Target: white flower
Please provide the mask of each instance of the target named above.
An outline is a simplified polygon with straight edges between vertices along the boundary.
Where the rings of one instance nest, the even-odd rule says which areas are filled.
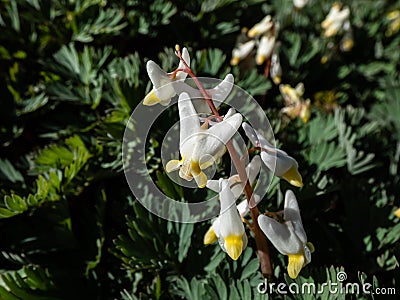
[[[171,83],[176,80],[184,80],[187,76],[186,72],[179,71],[170,75],[163,70],[153,61],[149,60],[146,65],[148,74],[153,85],[153,88],[151,92],[144,97],[143,104],[149,106],[154,105],[158,103],[165,106],[169,104],[172,97],[176,95],[173,85]],[[190,66],[190,57],[188,52],[186,48],[183,47],[182,56],[187,65]],[[184,69],[185,67],[181,60],[177,69]]]
[[[294,89],[290,85],[286,84],[282,84],[278,87],[284,99],[288,106],[289,105],[296,104],[301,102],[302,97],[304,93],[304,87],[303,83],[298,83]]]
[[[271,33],[267,33],[269,34],[265,34],[261,37],[256,56],[256,63],[259,65],[263,64],[265,60],[271,56],[275,45],[276,36]]]
[[[353,33],[350,24],[350,22],[346,21],[343,27],[343,28],[345,31],[345,33],[343,37],[340,42],[340,47],[341,51],[346,52],[350,52],[354,45],[354,42]]]
[[[256,36],[262,35],[266,33],[271,30],[274,24],[271,16],[269,15],[265,16],[260,22],[254,25],[248,32],[248,37],[252,38]]]
[[[223,121],[218,123],[207,129],[203,126],[200,126],[199,118],[190,98],[186,92],[179,95],[178,103],[180,122],[180,148],[181,160],[172,160],[167,163],[165,171],[170,172],[179,169],[179,176],[184,179],[189,181],[194,178],[199,188],[205,188],[207,181],[207,176],[203,171],[221,158],[225,151],[225,144],[228,142],[238,129],[242,120],[242,116],[238,113],[232,114],[227,114]]]
[[[204,243],[209,244],[218,241],[223,251],[227,253],[233,260],[237,260],[240,255],[247,245],[247,238],[242,220],[236,207],[235,202],[235,198],[229,186],[228,180],[220,178],[219,183],[220,209],[220,214],[207,232],[204,238]]]
[[[282,75],[282,68],[280,63],[279,54],[279,44],[277,44],[274,48],[273,52],[272,53],[271,59],[270,74],[271,78],[275,84],[280,84]]]
[[[231,65],[236,65],[242,60],[248,56],[253,49],[256,43],[255,40],[251,40],[245,43],[240,43],[237,47],[232,50],[232,54]]]
[[[344,23],[348,20],[350,13],[350,8],[346,7],[342,9],[342,4],[337,2],[335,3],[334,3],[331,9],[325,19],[321,24],[322,28],[325,30],[324,35],[326,37],[331,37],[337,34],[337,33],[342,27]]]
[[[293,0],[294,7],[298,8],[296,9],[301,9],[307,4],[309,0]]]
[[[304,93],[304,87],[303,83],[298,83],[294,89],[289,85],[280,85],[279,88],[282,95],[285,101],[286,108],[285,106],[281,111],[286,114],[291,118],[300,117],[304,123],[307,123],[311,115],[310,109],[311,105],[310,98],[304,101],[302,97]]]
[[[261,229],[279,252],[285,255],[288,255],[289,260],[287,269],[288,273],[291,278],[296,278],[303,267],[311,261],[311,253],[315,250],[312,244],[307,242],[307,237],[303,227],[297,201],[295,196],[292,191],[288,190],[285,196],[284,213],[283,218],[285,222],[281,223],[272,218],[260,214],[258,218],[258,223]]]
[[[253,185],[254,181],[259,173],[261,165],[261,161],[259,156],[257,154],[246,167],[246,171],[250,185]],[[240,175],[236,174],[228,178],[228,183],[231,190],[233,194],[235,199],[238,199],[242,194],[244,190],[245,183],[241,181],[239,176]],[[247,199],[246,199],[236,206],[239,212],[242,217],[249,212],[249,208]],[[215,192],[219,192],[219,180],[209,180],[206,186]],[[260,196],[254,195],[257,204]]]
[[[211,109],[205,100],[199,89],[195,89],[187,84],[182,80],[173,82],[173,86],[177,94],[180,94],[184,92],[188,93],[191,99],[196,101],[192,101],[194,107],[197,113],[211,113]],[[211,89],[206,90],[208,94],[211,98],[216,108],[218,108],[223,101],[228,97],[234,85],[234,78],[232,74],[227,74],[224,79],[215,87]]]
[[[281,177],[286,180],[291,184],[298,187],[303,187],[302,178],[298,170],[298,164],[296,160],[283,151],[274,147],[259,133],[249,125],[247,123],[243,123],[242,126],[247,136],[253,145],[257,147],[261,147],[261,158],[264,163],[276,176]]]

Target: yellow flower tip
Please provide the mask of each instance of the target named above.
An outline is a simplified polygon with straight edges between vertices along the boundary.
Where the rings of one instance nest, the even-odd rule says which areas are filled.
[[[390,30],[392,34],[398,32],[400,28],[400,18],[395,20],[390,24]]]
[[[178,52],[180,52],[181,49],[179,44],[176,44],[175,46],[175,50]]]
[[[294,186],[298,187],[302,187],[303,185],[302,178],[299,172],[298,171],[297,167],[293,166],[287,171],[287,172],[282,175],[283,180],[284,179]]]
[[[325,20],[321,23],[321,27],[324,29],[327,29],[329,27],[333,24],[333,21],[331,20]]]
[[[248,36],[249,38],[253,38],[257,35],[259,34],[258,30],[254,29],[250,29],[248,32]]]
[[[177,160],[170,160],[166,165],[165,169],[167,173],[169,173],[176,170],[180,168],[181,164],[181,161]]]
[[[398,218],[400,218],[400,208],[398,208],[394,213],[394,215]]]
[[[340,2],[334,2],[332,6],[332,7],[340,10],[342,7],[342,3]]]
[[[234,66],[238,64],[240,60],[240,58],[236,56],[232,57],[232,58],[230,62],[231,65]]]
[[[294,89],[289,85],[287,84],[284,84],[280,85],[280,90],[282,94],[293,96],[294,92],[295,93]]]
[[[396,10],[389,12],[387,15],[387,19],[392,20],[393,20],[400,17],[400,10]]]
[[[247,27],[243,27],[241,30],[242,33],[245,34],[248,32],[248,28]]]
[[[321,58],[321,64],[324,64],[328,61],[328,57],[325,55]]]
[[[217,241],[217,239],[218,239],[212,226],[211,226],[206,233],[204,237],[204,241],[203,241],[205,245],[211,244]]]
[[[296,279],[304,265],[305,261],[304,255],[302,254],[289,254],[288,256],[289,260],[287,269],[289,277],[293,279]]]
[[[194,176],[194,178],[199,188],[205,188],[207,183],[208,179],[205,173],[203,172],[202,172],[199,174]]]
[[[243,249],[243,240],[241,235],[231,235],[225,238],[224,237],[225,243],[225,248],[227,253],[233,260],[237,260],[241,254]]]
[[[152,106],[156,104],[161,102],[161,101],[156,95],[154,89],[152,89],[152,91],[148,93],[145,97],[143,101],[143,104],[147,106]]]
[[[324,36],[327,38],[334,36],[337,34],[338,30],[331,27],[329,28],[325,31]]]
[[[304,123],[307,123],[309,120],[311,115],[310,108],[310,102],[309,98],[303,106],[302,104],[302,108],[300,113],[300,117]]]
[[[309,249],[311,253],[315,252],[315,248],[313,244],[311,242],[307,242],[307,244],[306,244]]]
[[[342,47],[342,48],[344,52],[348,52],[353,48],[354,44],[354,43],[353,39],[347,39],[343,42]]]
[[[256,64],[258,65],[262,65],[264,62],[266,58],[264,57],[266,56],[261,55],[257,55],[256,60]]]
[[[386,38],[387,37],[390,37],[393,33],[390,29],[387,29],[385,33]]]
[[[281,83],[281,76],[274,76],[272,79],[275,84],[277,85]]]

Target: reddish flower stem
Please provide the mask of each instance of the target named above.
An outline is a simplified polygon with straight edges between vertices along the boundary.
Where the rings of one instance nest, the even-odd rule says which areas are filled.
[[[245,182],[244,192],[247,199],[251,214],[252,220],[252,226],[249,228],[253,231],[257,249],[257,253],[259,258],[261,271],[264,277],[270,279],[273,277],[272,263],[270,257],[268,243],[264,234],[258,225],[258,221],[259,212],[256,201],[255,201],[252,188],[248,179],[244,163],[241,160],[231,140],[229,140],[226,145],[234,165],[242,182]],[[187,73],[195,82],[201,93],[208,104],[213,114],[217,117],[221,117],[210,96],[199,80],[184,60],[178,47],[175,53],[183,63],[186,69],[182,71]]]

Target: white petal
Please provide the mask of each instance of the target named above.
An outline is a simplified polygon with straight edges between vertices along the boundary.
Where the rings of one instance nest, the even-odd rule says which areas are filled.
[[[223,118],[225,119],[221,122],[211,127],[208,131],[209,133],[219,137],[224,144],[226,144],[237,131],[242,121],[242,115],[238,113],[234,114],[228,118]]]
[[[220,219],[219,217],[215,219],[212,225],[214,231],[218,239],[219,239],[221,235],[220,232]]]
[[[261,158],[266,166],[272,171],[273,171],[276,176],[280,177],[283,175],[293,166],[297,168],[298,166],[297,161],[293,158],[287,155],[287,153],[281,150],[277,149],[276,149],[275,153],[269,152],[264,152],[266,151],[261,152]]]
[[[350,13],[350,9],[347,7],[345,7],[345,8],[341,10],[337,17],[337,19],[341,21],[342,23],[349,17]]]
[[[162,105],[168,105],[171,99],[176,93],[172,84],[171,85],[172,80],[165,71],[162,70],[157,64],[150,60],[146,64],[148,74],[152,82],[154,87],[154,91],[155,95],[159,98]]]
[[[272,52],[274,48],[275,42],[275,36],[271,35],[265,35],[261,38],[259,46],[257,50],[256,60],[257,64],[261,64],[268,58],[272,55]]]
[[[222,82],[219,83],[215,88],[208,90],[209,95],[211,96],[215,106],[218,107],[221,103],[225,101],[232,89],[234,84],[234,78],[232,74],[227,74]]]
[[[190,67],[190,56],[186,47],[182,49],[182,57],[188,66]],[[177,72],[176,77],[177,80],[181,80],[186,78],[188,74],[185,72]],[[182,61],[181,60],[178,66],[178,69],[184,69],[186,68]]]
[[[293,0],[293,3],[295,7],[300,9],[304,7],[307,4],[308,0]]]
[[[203,139],[203,143],[198,145],[200,148],[196,150],[200,153],[207,153],[213,156],[217,154],[217,153],[222,154],[225,145],[232,137],[238,129],[242,121],[242,117],[238,112],[232,116],[213,126],[207,130],[207,136]]]
[[[229,186],[228,180],[226,179],[220,178],[219,181],[219,193],[221,205],[220,208],[220,213],[222,213],[234,207],[236,208],[235,203],[236,200]]]
[[[160,68],[156,63],[150,60],[146,63],[147,72],[153,84],[156,89],[171,82],[172,82],[172,80],[165,71]]]
[[[248,32],[248,36],[251,38],[265,33],[271,29],[273,25],[272,18],[269,14],[260,21],[260,22],[254,25]]]
[[[182,155],[187,156],[185,153],[188,152],[188,149],[193,148],[193,140],[196,139],[196,135],[200,130],[200,126],[199,119],[198,115],[193,106],[191,99],[187,93],[181,93],[178,100],[178,104],[180,121],[180,149]]]
[[[260,146],[264,149],[261,153],[261,158],[265,165],[277,176],[281,176],[287,172],[292,166],[298,167],[297,161],[293,158],[288,155],[285,151],[278,149],[274,147],[260,134],[256,130],[246,123],[243,123],[242,126],[246,134],[254,146]]]
[[[255,45],[255,40],[251,40],[247,42],[242,44],[238,44],[238,48],[235,48],[232,52],[232,57],[235,57],[240,59],[241,60],[247,57],[253,49]]]
[[[305,87],[304,89],[304,84],[301,82],[297,84],[295,88],[295,90],[297,94],[298,97],[301,97],[304,93]]]
[[[288,225],[280,223],[273,219],[264,215],[259,215],[258,219],[258,223],[261,229],[267,237],[279,252],[285,255],[290,254],[296,254],[303,250],[303,244],[291,230],[289,230]]]
[[[226,114],[225,115],[225,119],[227,119],[233,116],[236,112],[237,111],[233,108],[230,108]]]
[[[307,243],[307,237],[303,227],[298,204],[297,200],[294,194],[290,189],[286,193],[285,197],[284,212],[284,217],[285,221],[291,222],[294,228],[295,233],[301,241],[305,244]]]
[[[248,124],[247,123],[243,123],[242,126],[247,136],[252,144],[257,147],[260,146],[260,147],[272,150],[276,149],[261,135],[261,134]]]
[[[220,232],[222,237],[226,237],[232,235],[240,235],[244,234],[244,226],[236,206],[235,203],[235,199],[233,194],[228,185],[228,180],[224,179],[220,179],[219,184],[220,182],[220,201],[221,207],[220,214],[219,219],[220,217]]]
[[[219,181],[217,180],[208,180],[207,183],[206,187],[214,191],[215,192],[219,193]]]
[[[249,208],[247,199],[244,200],[237,205],[237,208],[239,212],[240,216],[242,216],[242,217],[248,213],[249,212]]]
[[[275,84],[279,84],[281,81],[282,72],[282,68],[280,62],[279,54],[278,50],[278,46],[275,46],[271,58],[270,74]]]

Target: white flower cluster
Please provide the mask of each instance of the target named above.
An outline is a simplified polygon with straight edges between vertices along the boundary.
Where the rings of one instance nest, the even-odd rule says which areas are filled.
[[[257,48],[255,60],[258,65],[262,65],[267,60],[271,59],[271,65],[270,67],[271,77],[276,84],[280,83],[282,72],[279,59],[279,45],[277,42],[278,28],[278,24],[274,22],[271,16],[267,15],[263,20],[253,26],[247,33],[248,40],[245,42],[238,43],[236,47],[233,49],[232,54],[231,65],[237,65],[242,60],[249,56],[255,47]]]
[[[298,162],[282,150],[274,148],[261,134],[247,123],[242,122],[242,115],[232,108],[223,116],[211,116],[216,120],[211,122],[199,117],[199,114],[210,113],[212,109],[207,105],[206,96],[217,103],[223,102],[231,92],[234,80],[232,75],[228,74],[222,82],[212,89],[206,90],[200,88],[196,89],[186,84],[184,80],[188,73],[193,75],[190,66],[190,57],[185,47],[181,56],[178,46],[177,49],[181,61],[177,69],[171,73],[167,73],[151,60],[147,64],[147,70],[154,87],[143,101],[143,105],[154,105],[158,103],[168,106],[173,96],[178,95],[178,105],[180,125],[180,135],[179,148],[181,158],[169,161],[165,167],[167,172],[179,171],[179,176],[183,179],[189,181],[194,180],[199,188],[206,187],[219,193],[220,207],[220,214],[213,222],[204,239],[204,243],[208,244],[218,241],[221,247],[232,259],[237,260],[247,244],[247,237],[242,218],[251,210],[246,199],[236,207],[236,200],[242,195],[247,179],[251,187],[256,180],[261,168],[262,163],[275,175],[284,179],[294,186],[301,187],[303,183],[298,168]],[[298,206],[293,193],[288,191],[285,204],[284,219],[281,223],[261,214],[257,220],[260,228],[281,253],[289,256],[289,265],[288,269],[290,277],[296,277],[302,267],[310,261],[310,246],[307,246],[307,239],[301,223]],[[218,164],[225,152],[226,145],[238,130],[241,125],[247,136],[256,149],[260,151],[260,156],[256,155],[245,168],[247,175],[246,182],[238,175],[234,175],[227,179],[214,180],[208,177],[204,171],[214,164]],[[251,35],[267,32],[268,26],[266,22],[252,29]],[[260,201],[259,196],[253,195],[255,205]],[[200,103],[194,99],[203,98]]]
[[[340,50],[344,52],[349,52],[353,48],[354,42],[352,29],[351,24],[349,19],[350,15],[350,11],[349,7],[345,6],[341,3],[335,2],[332,6],[328,14],[325,19],[321,24],[322,29],[324,30],[323,35],[324,37],[328,38],[336,36],[339,32],[343,31],[343,35],[340,41]]]

